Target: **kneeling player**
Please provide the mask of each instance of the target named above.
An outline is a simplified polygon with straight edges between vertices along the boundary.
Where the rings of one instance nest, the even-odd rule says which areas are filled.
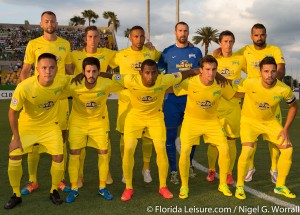
[[[12,186],[14,194],[4,207],[9,210],[22,202],[20,190],[20,182],[22,175],[22,155],[26,153],[32,152],[34,143],[39,143],[43,150],[50,154],[52,158],[51,174],[52,178],[52,186],[50,192],[50,198],[54,204],[60,204],[64,201],[61,200],[57,189],[63,175],[64,170],[63,155],[63,143],[60,129],[58,123],[58,105],[62,90],[68,83],[70,78],[64,75],[56,75],[58,69],[57,64],[56,55],[45,53],[38,57],[37,70],[39,75],[27,79],[18,85],[13,95],[9,111],[9,119],[11,128],[13,135],[12,140],[9,146],[9,157],[8,174],[11,187]],[[18,119],[19,111],[23,108],[22,110]]]
[[[249,165],[250,159],[253,154],[254,148],[254,144],[258,136],[262,134],[264,140],[266,140],[274,144],[280,150],[280,154],[278,162],[278,176],[274,192],[278,194],[283,195],[289,198],[296,198],[296,195],[291,192],[285,185],[286,178],[289,172],[291,165],[293,148],[289,138],[288,131],[296,115],[298,106],[294,95],[290,88],[276,78],[277,65],[273,57],[265,57],[260,64],[260,76],[262,77],[247,79],[243,82],[241,89],[245,92],[245,99],[243,104],[241,122],[240,126],[241,134],[242,150],[238,162],[238,177],[235,195],[237,199],[245,199],[246,197],[244,189],[244,181]],[[276,118],[276,112],[281,100],[285,100],[289,106],[289,109],[286,121],[283,128]]]

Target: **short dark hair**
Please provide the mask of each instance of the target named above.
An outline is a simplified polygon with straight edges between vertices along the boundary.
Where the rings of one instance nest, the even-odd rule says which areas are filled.
[[[266,34],[266,29],[264,25],[259,23],[256,23],[256,25],[255,23],[251,29],[251,35],[253,33],[253,29],[264,29]]]
[[[200,59],[200,67],[203,68],[205,62],[206,63],[215,63],[217,67],[218,65],[218,63],[216,59],[211,55],[208,55],[204,56],[204,57]]]
[[[43,59],[53,59],[56,63],[57,65],[57,58],[54,54],[48,53],[45,53],[41,54],[38,58],[38,62]]]
[[[277,70],[277,64],[274,58],[275,57],[266,56],[268,57],[266,57],[261,61],[259,65],[260,69],[261,70],[264,65],[268,65],[272,64],[270,65],[275,65],[275,66]]]
[[[50,11],[45,11],[41,14],[41,18],[42,18],[44,14],[51,15],[55,17],[56,19],[56,16],[54,12]]]
[[[226,31],[222,31],[219,36],[219,42],[221,42],[224,36],[231,36],[232,37],[234,42],[235,42],[235,38],[234,34],[230,31],[228,30],[224,30]]]
[[[86,66],[89,65],[95,65],[100,72],[100,62],[97,58],[93,57],[87,57],[86,59],[85,57],[82,63],[82,68],[84,72]]]
[[[188,24],[182,21],[180,22],[178,22],[175,26],[175,32],[177,30],[177,26],[180,25],[186,25],[188,28],[189,30],[189,28]]]
[[[153,60],[151,59],[147,59],[143,61],[141,65],[141,71],[143,71],[145,66],[147,65],[148,66],[154,66],[158,69],[157,63]]]
[[[96,26],[89,26],[85,28],[85,37],[87,35],[88,31],[97,31],[99,34],[98,29]]]
[[[83,71],[84,71],[86,66],[89,65],[95,65],[100,72],[100,62],[97,58],[93,57],[88,57],[84,59],[82,65]]]
[[[140,26],[134,26],[130,29],[129,33],[130,35],[132,31],[137,30],[143,30],[141,31],[145,32],[143,28]]]

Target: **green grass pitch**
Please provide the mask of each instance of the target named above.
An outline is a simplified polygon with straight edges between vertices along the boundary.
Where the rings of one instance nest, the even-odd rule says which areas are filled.
[[[38,170],[38,179],[40,188],[30,195],[23,197],[23,203],[12,210],[6,210],[2,208],[12,194],[7,175],[8,153],[8,146],[11,136],[7,114],[9,106],[9,100],[0,100],[0,169],[2,170],[0,176],[0,214],[53,214],[57,215],[62,214],[145,214],[169,214],[196,213],[209,214],[209,209],[223,211],[221,214],[229,214],[235,212],[237,214],[262,214],[262,210],[266,209],[271,213],[275,204],[252,195],[248,194],[247,199],[243,201],[239,200],[234,197],[225,197],[217,190],[218,186],[218,180],[210,184],[205,180],[206,174],[196,169],[197,176],[189,182],[190,193],[188,199],[182,200],[178,198],[180,185],[175,185],[168,183],[169,188],[174,195],[174,199],[170,200],[166,200],[158,194],[158,182],[157,167],[155,162],[156,158],[154,150],[151,162],[151,170],[153,181],[149,184],[144,183],[141,172],[142,168],[141,144],[138,145],[135,156],[134,179],[133,181],[134,191],[133,199],[128,202],[121,202],[120,197],[125,187],[121,180],[122,175],[121,162],[119,148],[119,134],[114,130],[116,122],[117,112],[117,100],[108,100],[108,108],[110,116],[111,126],[111,135],[112,155],[110,167],[114,183],[107,186],[109,190],[114,196],[114,200],[108,202],[97,195],[98,185],[97,154],[96,150],[88,148],[87,153],[85,166],[84,187],[79,190],[79,196],[75,202],[71,204],[65,203],[59,206],[53,205],[49,199],[49,191],[51,182],[50,173],[50,167],[51,161],[50,156],[46,154],[42,154]],[[290,130],[290,135],[294,146],[293,161],[291,171],[287,180],[287,185],[298,197],[295,199],[288,199],[273,193],[274,185],[271,183],[269,171],[270,167],[270,161],[267,143],[259,139],[258,148],[255,158],[256,173],[252,182],[246,183],[246,185],[261,192],[289,203],[297,205],[300,199],[300,151],[299,142],[300,136],[299,127],[300,121],[298,117]],[[206,145],[202,143],[197,148],[195,155],[195,160],[199,163],[207,167]],[[27,156],[23,156],[23,177],[21,182],[22,187],[28,179],[27,168]],[[282,112],[285,117],[286,115],[287,106],[283,104]],[[65,198],[68,194],[60,192],[62,198]],[[240,152],[240,143],[238,140],[238,157]],[[236,179],[236,166],[233,173]],[[234,194],[234,187],[231,188]],[[260,212],[257,212],[257,207]],[[68,174],[66,176],[68,180]]]

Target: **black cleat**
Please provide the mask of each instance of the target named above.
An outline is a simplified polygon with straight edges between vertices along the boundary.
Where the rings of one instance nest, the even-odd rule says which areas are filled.
[[[4,206],[5,209],[10,209],[14,208],[14,207],[22,202],[22,197],[17,197],[15,193],[14,194]]]
[[[53,204],[58,205],[59,205],[63,203],[63,200],[61,199],[59,194],[57,190],[53,190],[53,193],[50,193],[50,200],[51,200]]]

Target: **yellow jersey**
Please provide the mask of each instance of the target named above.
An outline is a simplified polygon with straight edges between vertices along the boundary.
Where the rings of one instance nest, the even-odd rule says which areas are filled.
[[[144,45],[141,51],[133,51],[131,47],[118,51],[114,58],[113,58],[111,63],[112,63],[119,66],[120,68],[120,74],[138,74],[138,73],[141,69],[141,65],[143,61],[147,59],[151,59],[157,62],[161,56],[161,52],[160,52],[156,50],[151,50],[149,49],[145,46]]]
[[[56,76],[52,85],[47,87],[42,87],[38,81],[38,76],[34,76],[27,79],[20,83],[16,88],[12,97],[11,101],[10,108],[16,111],[21,111],[19,118],[19,122],[21,126],[26,126],[30,129],[31,126],[47,126],[47,124],[58,123],[58,116],[59,102],[57,102],[60,98],[63,91],[70,81],[71,76],[61,75],[56,75]]]
[[[208,86],[204,85],[200,80],[199,74],[183,81],[179,85],[175,85],[173,89],[176,95],[187,95],[187,102],[185,110],[185,115],[188,115],[190,117],[201,120],[213,120],[218,119],[217,112],[218,105],[221,97],[223,97],[229,100],[234,96],[235,92],[231,86],[227,85],[222,89],[215,80],[212,85]]]
[[[165,92],[167,89],[175,84],[178,84],[182,79],[181,73],[172,73],[174,74],[158,75],[158,76],[154,86],[150,87],[143,86],[142,80],[140,74],[136,75],[129,74],[127,75],[114,75],[113,80],[119,83],[130,91],[130,99],[132,107],[130,111],[131,112],[137,113],[141,115],[154,115],[162,112],[162,106],[164,98]]]
[[[245,96],[242,109],[242,115],[259,120],[264,121],[272,120],[280,118],[280,114],[275,111],[278,107],[279,109],[280,101],[285,100],[289,104],[295,101],[295,97],[291,89],[287,85],[282,82],[278,80],[277,81],[275,86],[271,88],[267,89],[268,88],[263,87],[261,78],[248,78],[243,81],[238,88],[245,92]]]
[[[246,60],[247,64],[247,71],[248,77],[257,77],[261,76],[259,74],[260,70],[259,65],[262,59],[268,56],[274,57],[275,60],[277,64],[281,63],[285,63],[284,57],[280,48],[279,47],[268,44],[267,43],[266,48],[265,48],[261,50],[257,50],[255,49],[253,43],[252,45],[248,45],[241,49],[236,53],[241,54],[243,54]]]
[[[235,53],[231,55],[233,56],[227,57],[220,56],[216,57],[216,59],[218,61],[218,65],[217,69],[218,73],[219,73],[227,79],[232,80],[236,80],[241,78],[241,71],[242,71],[246,72],[246,68],[247,66],[246,61],[244,56],[240,54]],[[230,111],[238,106],[241,100],[241,99],[237,98],[233,98],[229,100],[227,100],[221,96],[220,101],[218,108],[219,111],[224,112]],[[232,85],[235,91],[238,88],[235,88],[235,84]]]
[[[74,75],[76,75],[83,72],[82,64],[83,60],[87,57],[94,57],[98,59],[100,63],[100,71],[102,72],[106,72],[109,65],[112,68],[118,67],[111,61],[114,57],[116,53],[117,52],[106,48],[97,48],[97,52],[95,53],[87,53],[85,49],[85,48],[81,51],[76,50],[72,52],[71,51],[71,56],[72,62],[75,67],[74,71]]]
[[[110,92],[118,91],[121,87],[120,84],[115,83],[111,80],[106,78],[98,77],[96,86],[91,89],[86,88],[85,84],[85,80],[83,79],[82,83],[77,85],[75,84],[69,84],[68,88],[63,92],[68,96],[73,96],[73,101],[71,114],[71,118],[78,118],[81,120],[96,120],[102,117],[107,115],[107,108],[106,103]]]

